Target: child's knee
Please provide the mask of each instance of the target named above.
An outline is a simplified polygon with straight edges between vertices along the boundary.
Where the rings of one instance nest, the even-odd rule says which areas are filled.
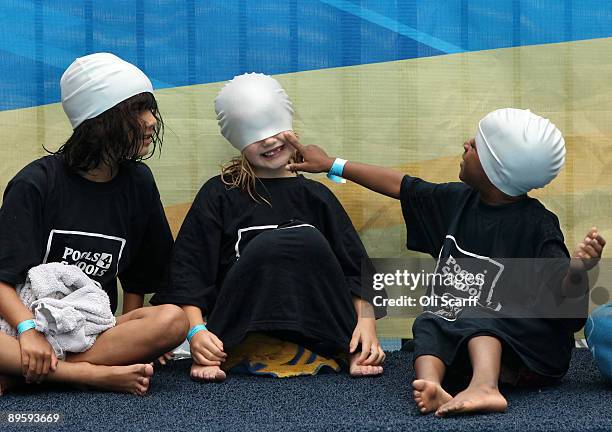
[[[180,307],[170,304],[157,306],[157,308],[155,320],[161,335],[165,341],[168,340],[177,345],[181,343],[186,338],[189,328],[189,322],[185,313]]]

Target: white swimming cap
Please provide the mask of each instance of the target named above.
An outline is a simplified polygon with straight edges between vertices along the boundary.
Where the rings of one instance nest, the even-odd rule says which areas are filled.
[[[62,106],[72,125],[74,130],[84,121],[96,117],[121,102],[137,94],[146,92],[153,93],[153,88],[151,82],[143,72],[135,66],[110,53],[97,53],[78,58],[69,66],[62,76],[60,82]]]
[[[292,130],[293,111],[292,104],[284,90],[274,78],[263,74],[253,73],[236,76],[223,87],[215,99],[215,109],[222,135],[236,148],[241,151],[250,144],[275,135],[281,132]]]
[[[556,177],[564,163],[566,150],[563,136],[557,127],[547,119],[534,114],[528,110],[507,108],[494,111],[485,116],[479,123],[475,139],[478,153],[482,166],[487,176],[493,185],[506,194],[512,196],[518,196],[526,193],[532,189],[543,187]]]

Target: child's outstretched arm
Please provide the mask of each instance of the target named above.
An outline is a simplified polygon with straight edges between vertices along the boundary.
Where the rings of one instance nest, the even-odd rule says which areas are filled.
[[[393,198],[399,199],[401,184],[404,174],[398,171],[392,169],[371,165],[354,162],[347,162],[344,166],[342,177],[352,181],[374,191]],[[303,146],[292,132],[285,132],[280,136],[284,141],[293,147],[301,154],[303,161],[286,165],[289,171],[303,171],[313,173],[328,172],[331,168],[335,158],[329,157],[324,150],[315,145]]]

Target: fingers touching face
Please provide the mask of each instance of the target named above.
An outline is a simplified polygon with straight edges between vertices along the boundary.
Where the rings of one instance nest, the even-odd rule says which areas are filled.
[[[257,173],[258,170],[266,171],[283,169],[295,152],[294,148],[285,139],[286,131],[248,145],[243,151],[243,153]]]

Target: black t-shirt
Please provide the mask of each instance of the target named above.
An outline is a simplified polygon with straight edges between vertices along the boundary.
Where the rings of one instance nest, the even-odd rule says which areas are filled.
[[[372,295],[362,290],[361,275],[362,261],[371,268],[371,264],[366,251],[345,210],[330,190],[320,183],[301,176],[257,180],[257,192],[272,204],[257,203],[248,194],[237,188],[228,189],[219,176],[214,177],[205,183],[197,195],[179,232],[174,249],[171,267],[171,285],[169,290],[155,294],[152,303],[167,303],[195,305],[201,308],[206,315],[213,309],[226,275],[248,243],[259,234],[293,220],[298,220],[316,227],[328,241],[343,271],[346,289],[358,297],[368,298]]]
[[[560,228],[558,218],[537,200],[529,197],[511,204],[496,206],[488,205],[479,199],[479,192],[463,183],[452,183],[434,184],[415,177],[405,176],[402,182],[401,193],[402,211],[408,228],[407,247],[437,257],[444,243],[448,241],[449,236],[461,239],[461,246],[481,255],[500,258],[557,258],[561,256],[569,257]]]
[[[435,294],[462,298],[469,291],[479,298],[478,307],[481,313],[474,315],[474,309],[457,305],[429,308],[414,322],[415,338],[422,334],[420,353],[440,356],[446,363],[452,363],[458,347],[452,347],[453,342],[464,343],[466,338],[482,331],[496,335],[509,344],[527,365],[537,372],[553,376],[561,375],[568,362],[574,331],[584,324],[584,319],[509,319],[526,311],[525,307],[542,302],[557,295],[569,261],[569,256],[557,218],[537,200],[529,197],[507,205],[489,206],[480,199],[478,191],[462,183],[433,184],[418,178],[404,176],[401,187],[401,205],[407,228],[407,249],[423,252],[437,259],[437,272],[457,274],[463,272],[485,275],[481,284],[435,285],[432,289]],[[531,275],[523,275],[522,283],[513,283],[512,264],[524,272],[525,264],[534,258],[554,259],[555,271],[548,271],[549,279],[535,283]],[[475,315],[480,319],[470,320]],[[493,319],[482,319],[489,316]]]
[[[154,292],[167,283],[167,271],[172,244],[172,237],[152,173],[144,163],[126,162],[121,165],[117,174],[111,181],[99,183],[90,181],[70,170],[60,155],[51,155],[32,162],[20,171],[7,185],[0,213],[0,280],[13,286],[24,281],[30,267],[49,262],[60,262],[80,267],[88,276],[100,283],[111,299],[111,307],[114,312],[117,306],[117,276],[126,292],[142,294]]]

